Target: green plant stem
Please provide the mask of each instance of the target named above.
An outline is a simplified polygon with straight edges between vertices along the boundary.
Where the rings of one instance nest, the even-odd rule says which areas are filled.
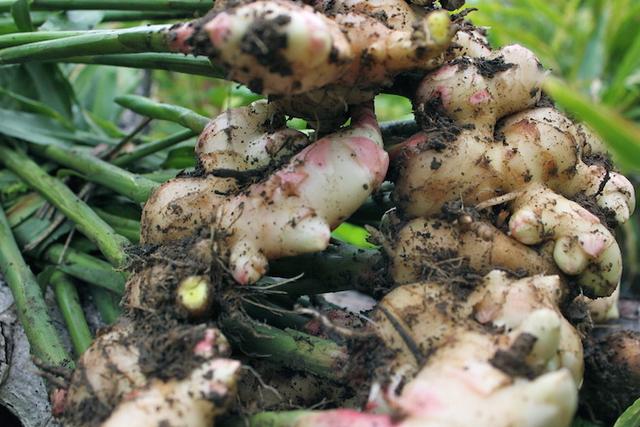
[[[124,265],[126,258],[125,248],[130,244],[127,239],[119,235],[84,202],[75,195],[68,187],[58,180],[50,176],[26,155],[0,144],[0,160],[8,169],[12,171],[38,192],[62,213],[75,223],[78,230],[96,244],[104,256],[115,266],[119,267]]]
[[[102,31],[39,31],[37,32],[26,32],[14,33],[0,36],[0,48],[2,49],[10,47],[19,46],[44,41],[53,40],[75,36],[99,33]]]
[[[66,247],[61,244],[54,244],[47,247],[45,251],[40,255],[43,259],[56,266],[60,270],[71,276],[82,280],[98,287],[102,287],[118,294],[122,294],[124,290],[124,284],[126,280],[126,276],[124,272],[117,271],[108,263],[102,260],[70,247]],[[36,211],[27,204],[23,204],[21,201],[11,209],[15,217],[24,217],[27,212],[30,215]],[[40,205],[45,202],[36,192],[22,197],[27,200],[32,195],[37,195],[39,199]],[[139,230],[139,221],[125,220],[126,221],[131,221],[130,227],[137,227]],[[7,215],[8,220],[11,227],[14,227],[20,223],[15,224],[11,224],[11,216]],[[23,205],[23,209],[12,209],[18,205]]]
[[[157,21],[192,18],[194,14],[193,12],[183,11],[168,12],[164,11],[151,11],[147,12],[129,11],[117,10],[119,11],[107,11],[103,12],[102,23],[109,22],[124,22],[147,21]],[[18,33],[18,29],[13,18],[0,18],[0,34]],[[35,12],[31,14],[31,21],[34,26],[38,27],[46,21],[50,14],[45,12]]]
[[[53,288],[59,308],[65,321],[72,342],[77,356],[81,355],[89,346],[93,339],[82,309],[77,291],[75,286],[65,274],[59,271],[55,271],[50,278],[50,283]]]
[[[91,287],[89,290],[92,296],[94,302],[97,307],[102,319],[105,324],[112,324],[117,320],[120,315],[120,308],[118,304],[119,298],[114,295],[113,293],[98,287]]]
[[[41,289],[34,276],[22,257],[4,212],[0,206],[0,270],[12,293],[20,322],[23,326],[33,354],[47,364],[54,366],[73,367],[73,362],[65,349],[49,316],[47,307]]]
[[[144,176],[158,183],[164,183],[170,179],[174,178],[183,171],[187,171],[188,172],[193,170],[193,168],[188,168],[186,169],[160,169],[153,172],[148,173],[144,174]]]
[[[126,278],[126,273],[114,270],[110,264],[102,260],[87,254],[61,244],[54,244],[47,248],[43,255],[44,259],[55,266],[61,271],[71,276],[84,281],[98,287],[114,292],[119,295],[124,293]]]
[[[31,10],[42,11],[73,10],[122,10],[145,11],[182,11],[205,12],[212,8],[212,2],[209,0],[132,0],[128,1],[116,0],[32,0],[30,3]],[[9,12],[14,0],[0,0],[0,12]]]
[[[45,204],[46,202],[41,195],[35,192],[31,192],[19,198],[16,203],[11,206],[6,212],[6,216],[11,227],[15,227],[27,219]]]
[[[132,53],[130,54],[119,54],[84,56],[76,56],[54,61],[57,62],[107,65],[132,68],[165,70],[169,71],[215,78],[224,78],[224,71],[210,62],[206,57],[195,57],[177,53]]]
[[[304,418],[322,413],[322,411],[302,410],[294,410],[290,411],[269,411],[261,412],[245,417],[236,417],[224,420],[226,426],[231,427],[304,427],[304,425],[299,422]]]
[[[221,319],[220,326],[230,342],[242,351],[251,354],[259,354],[262,359],[286,366],[292,369],[304,371],[329,379],[336,381],[344,380],[346,373],[342,368],[347,366],[348,355],[345,348],[330,340],[320,338],[290,329],[280,329],[235,317]]]
[[[126,237],[133,243],[138,243],[140,236],[140,222],[138,221],[114,215],[101,209],[93,207],[94,211],[111,226],[112,226],[117,233]]]
[[[170,52],[167,35],[168,25],[155,25],[115,30],[103,30],[89,31],[79,35],[71,36],[10,47],[0,50],[0,64],[25,63],[23,62],[54,60],[71,57],[90,55],[155,52]],[[56,32],[49,32],[49,37],[55,37]]]
[[[115,98],[116,103],[139,114],[156,119],[165,120],[177,123],[192,130],[197,133],[201,133],[210,119],[184,107],[167,104],[157,102],[145,97],[134,95],[125,95]],[[384,122],[380,125],[383,136],[389,144],[393,144],[397,143],[419,131],[419,127],[414,120],[403,120],[401,121],[394,121]],[[216,77],[223,77],[222,73]],[[136,56],[134,55],[122,55],[125,56]]]
[[[254,319],[282,329],[290,328],[303,331],[305,326],[309,323],[309,318],[298,314],[286,311],[282,313],[283,307],[277,305],[270,301],[262,299],[258,301],[260,305],[256,305],[251,303],[245,303],[243,306],[244,310]]]
[[[305,273],[300,279],[275,286],[271,285],[272,290],[284,291],[291,295],[305,295],[356,289],[372,292],[376,282],[382,279],[380,271],[384,266],[382,255],[379,250],[369,249],[363,249],[344,243],[332,245],[322,252],[281,259],[272,262],[270,266],[270,274],[282,277],[293,277]]]
[[[100,184],[138,203],[144,203],[149,197],[152,191],[158,187],[157,183],[142,176],[131,173],[99,158],[83,150],[64,147],[60,145],[39,145],[35,144],[30,147],[40,155],[82,173],[84,178],[88,181]]]
[[[157,119],[169,121],[177,123],[199,134],[209,122],[208,118],[186,108],[169,104],[160,103],[145,97],[134,95],[125,95],[114,98],[116,103],[141,115]]]
[[[389,143],[397,143],[397,141],[393,141],[393,138],[399,138],[397,137],[405,138],[417,133],[420,129],[415,120],[411,119],[412,120],[398,120],[383,122],[380,123],[380,128],[383,138],[385,141],[385,145],[389,145]]]
[[[198,134],[189,129],[185,129],[158,141],[146,143],[138,146],[129,153],[119,156],[110,163],[122,167],[127,166],[140,159],[157,152],[175,145],[197,135]]]

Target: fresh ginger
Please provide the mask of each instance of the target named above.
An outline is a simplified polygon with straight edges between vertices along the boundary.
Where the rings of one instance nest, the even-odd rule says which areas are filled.
[[[428,12],[399,1],[359,2],[351,1],[314,3],[314,7],[278,0],[247,2],[221,10],[194,24],[177,26],[171,30],[174,40],[174,49],[187,53],[206,54],[227,69],[229,78],[245,84],[255,91],[269,95],[290,95],[303,93],[329,86],[357,86],[364,89],[391,84],[393,78],[398,72],[428,67],[430,59],[437,57],[448,45],[454,32],[454,27],[445,11]]]
[[[566,294],[566,289],[558,276],[533,276],[522,279],[511,279],[507,273],[495,270],[483,277],[470,293],[445,283],[421,282],[400,286],[384,297],[378,307],[376,317],[379,331],[391,346],[405,346],[411,340],[411,346],[419,349],[424,362],[425,356],[439,347],[438,343],[446,340],[459,329],[491,334],[491,327],[495,327],[499,338],[501,329],[507,341],[511,342],[521,333],[539,334],[544,332],[548,337],[540,336],[530,353],[531,357],[527,361],[532,369],[555,369],[559,366],[567,367],[578,383],[582,374],[582,363],[580,339],[576,331],[562,315],[559,306]],[[420,368],[421,357],[411,351],[402,353],[402,358],[392,363],[399,366],[408,364]],[[429,300],[443,302],[441,310],[416,312],[417,307]],[[390,338],[397,333],[389,316],[402,323],[407,334],[401,341]],[[532,317],[543,319],[540,324],[558,324],[553,328],[543,328],[543,332],[536,332],[538,321],[528,321]],[[563,339],[553,335],[560,334]],[[539,315],[538,311],[545,312]]]
[[[160,425],[164,419],[172,425],[212,426],[215,416],[223,411],[233,398],[240,365],[237,361],[227,358],[231,350],[225,338],[217,329],[203,325],[170,327],[166,324],[144,325],[127,322],[119,324],[97,338],[90,348],[82,355],[67,389],[58,394],[56,411],[61,415],[65,426],[89,426],[120,427],[132,425]]]
[[[610,212],[616,222],[624,223],[633,211],[635,203],[633,186],[625,177],[596,162],[585,163],[586,156],[601,152],[600,143],[583,127],[577,126],[552,108],[534,108],[540,97],[540,84],[545,74],[533,54],[520,46],[510,46],[480,58],[466,57],[457,58],[426,77],[421,84],[417,95],[418,115],[425,130],[394,149],[395,166],[398,171],[395,196],[402,214],[408,216],[432,216],[439,213],[446,203],[459,200],[469,206],[487,207],[511,201],[512,210],[517,210],[510,219],[510,233],[516,240],[531,245],[551,239],[555,241],[554,259],[564,273],[578,276],[578,281],[594,296],[610,295],[618,284],[621,272],[621,256],[614,238],[593,214],[562,197],[592,197],[603,212]],[[482,54],[481,45],[468,39],[469,45]],[[531,199],[527,208],[518,206],[526,196]],[[506,116],[505,120],[496,127],[496,122]]]
[[[396,150],[397,166],[400,170],[396,188],[396,199],[403,211],[412,216],[427,216],[437,214],[447,201],[462,199],[467,205],[474,205],[523,188],[532,182],[541,183],[567,197],[572,197],[580,193],[595,197],[600,208],[612,210],[618,223],[625,222],[633,211],[635,203],[633,188],[626,178],[597,164],[587,165],[582,158],[583,148],[588,142],[583,128],[577,127],[555,110],[550,108],[532,109],[538,100],[543,74],[535,57],[523,47],[513,46],[498,51],[481,63],[459,60],[452,65],[446,65],[427,77],[422,83],[418,97],[419,111],[423,111],[423,127],[438,126],[439,114],[445,114],[453,120],[443,134],[425,132],[417,134]],[[483,77],[483,67],[492,60],[499,71],[492,77]],[[522,113],[510,117],[495,129],[495,122],[506,115],[528,109]],[[442,108],[438,113],[432,108]]]
[[[254,177],[258,176],[301,149],[309,143],[306,136],[302,133],[284,126],[285,118],[274,106],[263,101],[257,101],[248,106],[227,110],[209,123],[199,137],[195,150],[199,165],[204,173],[212,174],[203,178],[179,177],[168,181],[152,194],[143,212],[141,237],[143,243],[157,243],[190,236],[194,230],[212,222],[216,206],[222,202],[227,195],[237,192],[241,184],[238,180],[244,176]]]
[[[244,84],[254,91],[270,96],[274,104],[289,115],[304,118],[314,128],[325,131],[332,131],[345,122],[349,105],[356,105],[371,101],[381,88],[392,85],[396,76],[403,72],[422,72],[433,69],[442,62],[445,49],[449,46],[457,26],[445,10],[429,10],[396,0],[356,1],[352,0],[330,1],[305,1],[308,5],[281,0],[251,2],[217,1],[214,11],[201,20],[173,27],[169,33],[173,50],[207,56],[226,70],[229,78]]]
[[[476,220],[465,214],[456,223],[438,219],[428,219],[418,218],[405,223],[399,222],[397,230],[389,230],[388,243],[389,270],[395,283],[404,284],[435,278],[441,279],[457,275],[465,265],[475,274],[486,274],[495,268],[530,275],[559,273],[551,255],[543,251],[537,251],[508,236],[486,221]],[[398,221],[394,214],[392,221]]]
[[[149,367],[147,341],[134,327],[169,319],[184,322],[215,315],[216,308],[235,309],[233,292],[254,292],[259,287],[227,288],[226,271],[238,284],[255,284],[267,271],[270,260],[325,250],[332,230],[354,213],[386,178],[394,180],[396,211],[388,216],[378,237],[388,259],[390,290],[374,310],[366,333],[376,335],[381,351],[366,355],[385,363],[374,367],[373,384],[365,412],[343,409],[312,414],[296,421],[298,426],[487,426],[567,427],[573,418],[584,370],[581,337],[559,309],[579,293],[569,285],[578,282],[587,297],[611,295],[621,277],[621,253],[609,226],[625,222],[634,211],[635,197],[631,183],[607,165],[603,146],[591,132],[542,102],[541,85],[546,73],[531,51],[515,45],[492,52],[481,31],[465,26],[461,31],[446,11],[420,7],[433,1],[372,0],[220,1],[206,18],[170,29],[174,51],[207,55],[227,70],[228,76],[271,98],[224,112],[208,125],[195,146],[199,173],[165,182],[143,208],[141,242],[152,245],[129,279],[123,305],[129,320],[99,338],[83,357],[61,406],[71,425],[88,425],[80,407],[91,398],[108,408],[98,418],[107,426],[146,422],[210,426],[233,397],[239,363],[230,359],[225,339],[214,327],[181,325],[185,338],[174,341],[158,330],[149,336],[160,343],[169,341],[183,352],[185,368],[175,376],[176,363],[152,359]],[[420,132],[390,150],[395,173],[387,177],[388,160],[371,100],[383,88],[397,84],[405,71],[423,79],[412,94]],[[311,136],[285,126],[287,116],[305,117],[316,131]],[[598,304],[610,311],[616,297],[590,304],[594,313]],[[462,206],[455,218],[449,218],[454,203]],[[439,2],[452,10],[458,1]]]
[[[266,273],[269,259],[323,250],[329,243],[330,231],[351,215],[381,183],[386,173],[389,158],[382,148],[382,138],[374,115],[370,107],[363,106],[354,109],[350,127],[320,139],[299,152],[264,181],[254,184],[234,195],[222,198],[215,187],[221,182],[216,178],[186,178],[187,182],[195,184],[189,190],[181,186],[182,178],[174,180],[157,190],[145,207],[142,226],[142,242],[157,243],[193,234],[200,227],[212,227],[220,238],[218,253],[227,259],[234,278],[240,283],[253,283]],[[208,205],[208,209],[203,213],[202,205]]]
[[[577,203],[568,200],[547,188],[533,184],[520,193],[512,203],[513,213],[509,222],[510,236],[525,244],[537,244],[547,240],[554,240],[553,257],[560,269],[568,275],[577,275],[578,281],[585,290],[596,296],[607,296],[613,293],[621,278],[622,266],[620,250],[611,232],[601,223],[599,219]]]
[[[559,276],[534,276],[517,280],[510,279],[504,272],[491,271],[470,294],[458,294],[445,282],[419,282],[400,286],[383,298],[374,312],[374,327],[391,355],[378,370],[386,372],[388,376],[373,384],[365,412],[341,409],[307,414],[296,419],[295,425],[309,427],[355,425],[364,427],[489,426],[565,427],[570,424],[577,406],[578,387],[582,380],[583,371],[581,339],[577,332],[562,315],[558,307],[565,294]]]

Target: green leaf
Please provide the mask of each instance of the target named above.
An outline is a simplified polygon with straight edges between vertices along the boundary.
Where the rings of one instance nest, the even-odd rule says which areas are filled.
[[[620,62],[616,67],[614,77],[609,88],[604,97],[607,103],[615,106],[624,95],[625,90],[627,90],[629,77],[633,75],[640,67],[640,32],[638,32],[635,37],[633,43]]]
[[[61,114],[70,119],[72,116],[72,108],[74,95],[73,91],[66,78],[60,70],[57,64],[40,64],[35,63],[23,65],[26,71],[30,77],[37,94],[37,99],[53,108]]]
[[[86,117],[92,126],[97,126],[101,132],[113,138],[123,138],[125,135],[119,127],[111,120],[105,119],[96,115],[90,111],[84,111]]]
[[[13,198],[20,194],[28,191],[29,187],[21,180],[10,171],[4,169],[0,171],[0,200],[5,201],[9,199]]]
[[[615,423],[613,427],[636,427],[640,426],[640,399],[638,399],[628,408],[624,412],[618,419]]]
[[[11,227],[15,227],[36,213],[46,202],[38,193],[33,192],[22,197],[6,211],[8,221]]]
[[[21,32],[30,32],[34,30],[33,25],[31,21],[30,10],[29,4],[27,0],[16,0],[11,7],[11,13],[17,28]]]
[[[251,91],[245,86],[234,83],[227,83],[213,87],[208,92],[208,98],[214,106],[220,109],[224,109],[247,105],[255,101],[264,97]]]
[[[579,417],[576,417],[573,421],[571,425],[571,427],[603,427],[599,424],[597,424]]]
[[[94,135],[79,131],[72,132],[66,129],[59,123],[47,117],[30,113],[9,110],[0,108],[0,134],[19,139],[32,143],[46,145],[51,144],[58,145],[79,144],[89,145],[106,144],[112,145],[118,142],[116,140],[99,137]]]
[[[35,89],[38,100],[51,107],[63,116],[70,119],[72,110],[73,92],[66,79],[56,64],[26,64],[24,67],[31,80],[31,84]],[[34,30],[31,20],[28,0],[16,0],[12,5],[11,12],[17,27],[20,32],[30,32]]]
[[[583,61],[578,72],[578,78],[584,81],[590,81],[602,77],[602,72],[606,64],[605,39],[605,31],[607,27],[609,16],[608,10],[604,12],[599,18],[596,30],[589,41],[583,57]]]
[[[21,95],[6,89],[0,86],[0,93],[13,99],[23,106],[26,110],[46,116],[58,121],[64,126],[69,129],[73,129],[73,124],[65,117],[49,106],[43,103]]]
[[[343,223],[331,233],[333,238],[334,238],[353,245],[364,248],[376,248],[377,246],[368,242],[369,234],[363,227],[347,223]]]
[[[193,147],[187,146],[183,146],[170,150],[166,160],[163,165],[163,168],[183,169],[186,168],[195,167],[196,161],[194,154]]]
[[[545,90],[559,105],[573,114],[583,121],[601,137],[614,154],[618,162],[623,166],[636,170],[640,169],[640,128],[620,115],[615,111],[602,105],[591,102],[577,91],[572,89],[564,82],[555,78],[548,78],[544,85]]]
[[[376,115],[379,121],[400,120],[413,118],[411,101],[409,99],[396,95],[382,94],[375,97],[375,107]]]
[[[73,142],[73,133],[70,132],[57,122],[43,116],[30,113],[21,112],[4,109],[0,109],[0,133],[12,137],[39,144],[44,144],[65,145]]]
[[[32,216],[17,226],[13,230],[14,236],[20,247],[24,247],[37,238],[50,226],[50,221]]]

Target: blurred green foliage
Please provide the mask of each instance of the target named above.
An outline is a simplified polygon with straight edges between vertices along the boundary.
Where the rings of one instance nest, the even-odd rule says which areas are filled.
[[[474,23],[490,28],[489,37],[492,43],[497,46],[515,43],[523,44],[534,51],[543,64],[594,101],[599,101],[616,109],[632,119],[640,119],[640,17],[640,3],[636,0],[573,0],[550,2],[542,0],[468,0],[468,5],[480,9],[469,16]]]

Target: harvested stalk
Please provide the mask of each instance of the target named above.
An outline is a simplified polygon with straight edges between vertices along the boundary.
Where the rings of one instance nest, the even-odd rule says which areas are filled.
[[[50,282],[54,291],[59,307],[68,329],[70,337],[74,347],[76,355],[81,355],[90,345],[93,339],[85,318],[75,286],[71,280],[59,271],[55,271],[50,278]]]
[[[158,187],[157,183],[142,176],[131,173],[100,159],[84,150],[53,145],[33,145],[32,150],[37,154],[80,172],[87,181],[97,183],[137,202],[142,203],[146,201],[154,190]]]
[[[155,102],[144,97],[133,95],[126,95],[115,98],[115,100],[118,104],[135,112],[141,115],[161,120],[166,120],[178,123],[198,134],[201,133],[209,121],[209,119],[186,108],[173,105]]]
[[[97,10],[101,9],[106,10],[160,11],[177,10],[188,12],[205,12],[210,9],[211,3],[207,0],[135,0],[125,3],[115,0],[36,0],[30,3],[31,10]],[[11,6],[14,2],[11,0],[0,0],[0,12],[5,12],[9,11]]]
[[[0,161],[37,191],[53,205],[73,221],[81,232],[97,245],[105,257],[114,265],[119,266],[123,265],[126,259],[125,248],[129,243],[125,238],[119,235],[68,188],[62,183],[49,175],[25,155],[15,150],[10,149],[0,144]]]
[[[30,344],[32,354],[51,366],[69,368],[74,366],[61,341],[49,315],[42,291],[33,274],[22,257],[12,234],[11,229],[4,212],[0,207],[0,270],[12,293],[19,318]]]

